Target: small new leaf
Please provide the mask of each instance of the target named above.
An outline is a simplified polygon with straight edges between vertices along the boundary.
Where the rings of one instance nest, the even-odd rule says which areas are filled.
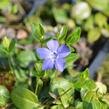
[[[39,23],[40,34],[43,36],[45,33],[43,26],[40,24]]]
[[[15,49],[16,41],[17,40],[11,40],[9,47],[9,50],[10,52],[14,50]]]
[[[68,30],[66,26],[62,27],[62,28],[59,33],[58,38],[60,40],[64,40],[67,34]]]
[[[66,40],[66,44],[71,45],[78,42],[79,38],[80,40],[81,29],[79,27],[77,28],[68,36]]]
[[[10,43],[11,41],[5,36],[3,39],[2,44],[4,48],[9,49]]]
[[[39,40],[43,38],[44,34],[45,34],[43,26],[40,24],[36,27],[36,33],[38,36],[38,38]]]
[[[45,33],[43,26],[41,24],[37,25],[36,24],[32,24],[32,34],[31,35],[33,39],[37,40],[41,40],[43,37]]]

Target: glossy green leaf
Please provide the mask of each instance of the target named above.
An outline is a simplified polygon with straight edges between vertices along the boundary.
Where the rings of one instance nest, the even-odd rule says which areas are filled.
[[[9,51],[12,52],[15,50],[16,42],[16,40],[11,40],[9,47]]]
[[[86,94],[83,99],[83,105],[84,109],[87,109],[89,107],[91,109],[108,109],[107,104],[104,103],[100,101],[99,96],[95,93],[97,92],[91,91],[90,91],[87,93]]]
[[[68,30],[66,26],[62,27],[62,28],[59,33],[58,38],[60,40],[65,40],[67,33]]]
[[[65,92],[63,89],[59,88],[58,90],[60,97],[62,103],[64,107],[65,108],[70,107],[68,106],[72,103],[70,102],[73,102],[72,96],[74,95],[70,95],[69,92],[71,93],[72,90],[69,90]]]
[[[29,90],[25,88],[19,87],[15,87],[17,88],[14,88],[11,94],[11,98],[14,104],[20,109],[43,109],[43,106],[41,106],[38,100],[38,98],[34,93]]]
[[[74,88],[72,83],[71,83],[67,80],[63,78],[56,78],[52,80],[51,83],[51,91],[56,94],[58,93],[58,90],[59,88],[65,90],[63,91],[73,90]],[[73,94],[73,91],[72,92]]]
[[[68,36],[66,40],[66,44],[73,45],[71,44],[77,43],[80,38],[81,30],[79,27],[77,28]]]
[[[8,51],[10,44],[11,40],[9,39],[5,36],[3,39],[2,43],[3,47],[7,49]]]
[[[107,105],[104,103],[99,101],[99,99],[95,96],[96,97],[92,97],[92,98],[88,103],[87,101],[83,102],[84,106],[83,104],[84,108],[84,109],[88,109],[86,108],[90,107],[90,109],[108,109]]]
[[[95,82],[93,80],[87,79],[89,80],[85,80],[81,86],[81,92],[80,90],[81,94],[81,98],[82,97],[88,92],[86,91],[91,91],[95,89],[96,87]],[[76,85],[78,84],[74,85],[77,87]]]
[[[92,103],[91,102],[94,97],[96,97],[96,93],[94,91],[90,91],[86,93],[82,99],[83,99],[83,105],[84,109],[87,109],[89,107],[90,109],[94,109],[92,107]]]
[[[39,30],[41,35],[43,36],[45,33],[43,26],[40,24],[39,25]]]
[[[44,30],[41,24],[35,25],[36,27],[36,32],[35,30],[37,37],[38,35],[38,39],[41,40],[42,39],[44,34]]]
[[[78,77],[74,84],[75,88],[77,89],[81,89],[81,94],[82,96],[85,92],[83,91],[87,91],[92,90],[96,88],[95,82],[93,80],[89,79],[89,72],[87,68],[86,70],[81,73]]]
[[[39,41],[42,40],[43,37],[45,33],[43,26],[40,24],[32,24],[32,34],[31,35],[33,39],[34,41],[34,39]]]

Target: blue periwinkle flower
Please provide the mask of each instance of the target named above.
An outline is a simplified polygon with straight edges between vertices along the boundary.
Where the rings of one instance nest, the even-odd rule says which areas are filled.
[[[44,59],[43,66],[42,65],[42,70],[47,70],[55,68],[56,69],[61,72],[63,72],[65,65],[65,59],[64,58],[70,54],[70,49],[64,44],[62,44],[59,48],[59,44],[57,40],[51,40],[47,42],[47,47],[49,48],[37,48],[37,50],[36,50],[41,59]]]

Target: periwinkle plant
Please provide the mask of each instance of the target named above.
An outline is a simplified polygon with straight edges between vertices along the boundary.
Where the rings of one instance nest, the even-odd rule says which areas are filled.
[[[75,76],[72,70],[71,71],[73,63],[78,57],[77,54],[73,48],[72,49],[72,44],[76,43],[79,40],[80,36],[80,28],[75,29],[71,34],[67,36],[67,31],[66,27],[63,27],[60,32],[53,37],[48,38],[44,38],[44,34],[45,34],[43,27],[40,25],[37,29],[37,33],[35,29],[34,34],[32,33],[33,38],[32,41],[34,41],[34,40],[38,43],[40,43],[41,47],[37,47],[36,52],[33,51],[35,50],[21,50],[17,48],[16,47],[16,41],[11,40],[9,42],[8,38],[4,38],[4,40],[2,44],[0,44],[0,55],[4,56],[4,58],[9,58],[8,60],[10,64],[10,69],[13,74],[15,74],[16,81],[15,82],[15,86],[12,90],[10,97],[12,103],[9,103],[15,106],[14,108],[23,109],[90,109],[109,109],[109,94],[107,94],[107,90],[105,86],[101,84],[99,88],[99,83],[95,83],[94,81],[89,78],[89,74],[88,69],[87,69],[81,73],[76,73]],[[65,68],[69,70],[70,68],[70,72],[66,73],[66,75],[63,74],[66,72],[63,72]],[[0,103],[1,106],[5,105],[5,100],[3,95],[2,104]],[[28,66],[32,63],[31,67]],[[12,60],[10,62],[10,56]],[[10,109],[12,109],[11,106]]]

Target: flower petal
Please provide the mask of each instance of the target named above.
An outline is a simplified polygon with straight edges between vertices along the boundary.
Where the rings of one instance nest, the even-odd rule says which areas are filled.
[[[58,71],[63,72],[65,64],[65,60],[61,58],[57,58],[55,63],[55,67]]]
[[[37,48],[37,50],[36,50],[41,59],[43,59],[47,58],[50,53],[51,55],[51,51],[46,48]]]
[[[58,54],[59,58],[63,58],[69,55],[70,54],[70,50],[67,46],[63,44],[64,45],[60,45],[62,46],[58,49]]]
[[[46,61],[45,59],[42,67],[42,70],[46,70],[53,69],[54,65],[54,61],[50,59],[46,59]]]
[[[51,41],[47,42],[47,45],[49,49],[53,52],[57,52],[57,50],[59,46],[59,45],[58,41],[54,40],[49,40]]]

